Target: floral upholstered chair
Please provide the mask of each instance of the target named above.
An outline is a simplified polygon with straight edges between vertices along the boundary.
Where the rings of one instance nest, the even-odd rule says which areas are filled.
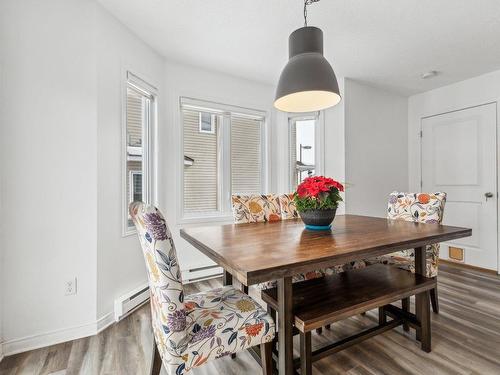
[[[278,196],[278,198],[281,210],[281,218],[284,220],[290,219],[294,219],[299,217],[298,213],[294,199],[294,194],[292,193],[290,194],[282,194]]]
[[[278,196],[272,194],[270,195],[232,195],[232,203],[233,215],[235,223],[269,222],[272,222],[281,220],[281,211]]]
[[[407,193],[394,191],[390,194],[389,198],[387,215],[388,219],[397,220],[401,220],[424,223],[440,224],[442,222],[446,200],[446,193],[441,192],[431,193]],[[372,259],[366,260],[366,264],[380,263],[397,265],[399,267],[415,273],[415,260],[414,249],[409,249]],[[440,245],[437,243],[426,246],[426,276],[430,278],[436,277],[438,273],[438,262]],[[438,313],[439,309],[436,288],[430,293],[433,310]]]
[[[156,345],[153,368],[155,373],[159,373],[162,361],[169,374],[181,375],[193,368],[198,367],[211,360],[244,350],[256,345],[261,345],[264,374],[271,374],[272,364],[271,352],[273,339],[275,334],[275,324],[270,315],[249,296],[229,286],[206,292],[189,295],[184,294],[180,270],[173,240],[165,220],[157,208],[138,202],[130,204],[129,211],[137,230],[146,264],[151,296],[151,307],[153,331]]]

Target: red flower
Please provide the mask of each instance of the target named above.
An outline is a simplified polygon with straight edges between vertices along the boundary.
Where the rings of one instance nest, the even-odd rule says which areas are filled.
[[[315,197],[317,198],[320,193],[325,192],[329,192],[336,189],[342,192],[345,190],[342,184],[332,179],[321,176],[307,177],[297,188],[297,194],[300,198],[311,197]]]

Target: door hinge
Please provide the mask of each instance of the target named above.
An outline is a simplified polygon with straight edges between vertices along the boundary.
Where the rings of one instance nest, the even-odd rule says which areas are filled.
[[[419,134],[420,138],[424,137],[423,136],[423,131],[420,131]]]
[[[420,184],[420,188],[424,187],[423,186],[423,182],[421,179]]]

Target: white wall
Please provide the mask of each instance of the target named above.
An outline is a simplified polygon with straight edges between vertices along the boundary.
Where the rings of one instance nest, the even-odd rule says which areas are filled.
[[[345,79],[345,158],[347,187],[346,192],[346,213],[385,217],[388,194],[395,190],[406,191],[408,187],[408,180],[407,163],[408,158],[407,143],[407,98],[400,96],[347,79]]]
[[[323,144],[324,154],[324,175],[345,183],[346,179],[346,169],[345,150],[346,146],[345,133],[345,110],[346,106],[345,87],[347,79],[339,78],[338,81],[341,94],[343,97],[342,101],[336,106],[325,111],[324,112],[325,132]],[[340,204],[336,214],[345,214],[345,202]],[[345,201],[345,194],[342,195]]]
[[[158,123],[160,128],[165,127],[165,97],[163,88],[165,72],[164,59],[138,38],[101,7],[97,5],[96,18],[97,35],[96,42],[97,70],[97,110],[98,116],[97,189],[97,317],[103,326],[112,316],[114,299],[142,285],[147,282],[144,263],[138,239],[135,234],[122,238],[122,209],[123,205],[122,186],[122,132],[123,128],[122,109],[126,76],[126,71],[129,70],[158,89]]]
[[[451,111],[493,102],[498,102],[500,97],[500,70],[493,72],[413,96],[409,98],[408,111],[408,142],[409,146],[408,153],[409,157],[408,164],[410,189],[419,191],[420,187],[420,141],[419,134],[421,126],[421,118]]]
[[[205,266],[212,263],[179,237],[180,224],[177,203],[181,162],[179,97],[184,96],[267,111],[269,192],[288,192],[288,122],[286,116],[272,109],[275,87],[193,67],[167,62],[92,0],[48,0],[44,2],[7,0],[0,3],[0,75],[1,89],[0,136],[0,199],[3,215],[0,230],[0,290],[0,335],[6,341],[5,350],[8,354],[92,334],[110,322],[114,298],[146,282],[145,266],[136,236],[122,237],[122,92],[126,69],[130,70],[158,88],[157,171],[157,202],[166,215],[175,236],[182,270]],[[325,112],[325,174],[343,181],[344,177],[344,103]],[[78,293],[74,296],[64,296],[64,283],[74,277],[78,279]]]
[[[88,1],[80,0],[23,1],[3,0],[0,14],[1,62],[3,75],[0,148],[3,176],[1,189],[3,230],[6,235],[2,243],[4,259],[3,310],[5,351],[14,351],[24,345],[35,345],[40,335],[49,334],[55,339],[60,338],[64,330],[84,332],[87,325],[95,321],[97,214],[97,186],[96,65],[94,49],[95,31],[94,4]],[[78,277],[78,295],[64,296],[65,281]]]

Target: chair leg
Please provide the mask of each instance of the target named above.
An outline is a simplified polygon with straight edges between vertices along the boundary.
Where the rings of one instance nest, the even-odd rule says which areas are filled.
[[[271,317],[275,323],[276,327],[277,326],[277,322],[276,318],[277,314],[276,315],[276,310],[275,310],[268,305],[267,308],[267,312]],[[275,337],[272,343],[272,347],[276,349],[277,351],[277,337]]]
[[[162,360],[155,340],[153,339],[152,361],[152,362],[150,374],[153,375],[159,375],[161,370],[162,362]]]
[[[430,290],[430,297],[433,311],[435,312],[433,313],[439,313],[438,293],[437,288],[437,287],[435,288]]]
[[[301,331],[300,336],[300,355],[301,371],[301,375],[312,375],[312,357],[311,336],[311,332],[307,332],[303,333]]]
[[[243,293],[248,294],[249,288],[249,287],[241,283],[240,288],[240,289]]]
[[[407,298],[403,298],[401,301],[402,305],[402,310],[406,312],[409,312],[410,306],[410,299],[408,296]],[[403,323],[403,330],[407,332],[408,332],[410,328],[408,324],[409,323]]]
[[[320,335],[322,334],[322,327],[318,328],[317,327],[316,332],[319,336]]]
[[[263,375],[272,375],[273,371],[273,362],[272,355],[273,341],[270,342],[261,344],[260,346],[261,352],[261,363]]]

